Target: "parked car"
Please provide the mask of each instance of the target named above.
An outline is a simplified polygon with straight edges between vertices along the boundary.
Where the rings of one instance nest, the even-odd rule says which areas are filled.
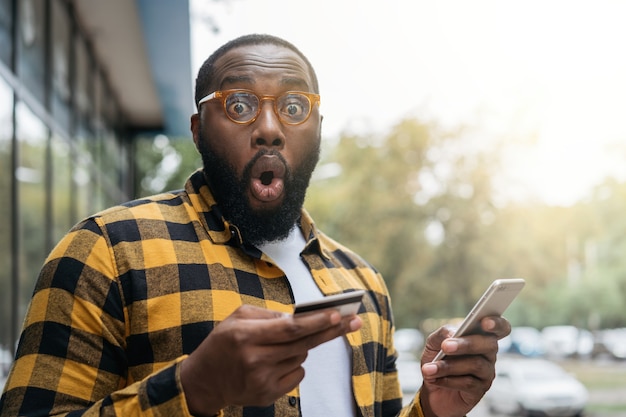
[[[422,385],[421,363],[420,365],[421,352],[424,344],[424,336],[418,329],[410,328],[398,328],[394,334],[394,345],[398,353],[398,359],[396,363],[399,381],[402,389],[403,397],[403,404],[408,404]]]
[[[418,359],[421,357],[421,352],[424,342],[424,337],[419,330],[412,328],[400,328],[395,330],[394,337],[394,345],[400,356],[404,358],[409,357],[409,358]]]
[[[617,328],[615,329],[607,329],[598,331],[595,336],[595,342],[593,354],[594,358],[601,355],[608,355],[613,358],[622,360],[626,358],[626,328]]]
[[[552,417],[581,416],[588,400],[589,394],[585,386],[572,375],[567,372],[556,363],[543,358],[503,357],[496,362],[496,375],[491,388],[484,397],[484,401],[491,413],[500,413],[516,415],[539,415]]]
[[[404,398],[404,404],[407,404],[421,387],[423,381],[421,371],[421,365],[419,361],[411,358],[400,356],[396,364],[398,373],[398,377]]]
[[[11,353],[8,349],[0,348],[0,377],[2,377],[8,375],[10,367],[13,361],[13,357]]]
[[[534,327],[520,326],[516,326],[511,329],[511,334],[499,341],[500,351],[504,353],[512,353],[530,357],[535,357],[544,355],[545,351],[542,335],[540,331]]]
[[[578,357],[587,357],[591,356],[594,346],[594,338],[591,332],[587,330],[568,325],[560,325],[556,326],[547,326],[542,331],[542,337],[546,355],[553,358]]]

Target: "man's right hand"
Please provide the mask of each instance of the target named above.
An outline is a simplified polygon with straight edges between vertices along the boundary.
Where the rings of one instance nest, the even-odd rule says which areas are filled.
[[[216,327],[199,346],[181,365],[181,380],[190,412],[198,416],[211,416],[227,405],[254,406],[267,406],[297,386],[304,377],[303,363],[309,350],[334,338],[359,329],[362,323],[357,316],[341,317],[336,310],[330,309],[295,317],[249,305],[245,305],[239,308]]]

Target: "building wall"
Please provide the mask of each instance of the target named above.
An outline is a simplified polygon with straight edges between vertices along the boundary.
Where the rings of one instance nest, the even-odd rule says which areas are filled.
[[[0,206],[0,348],[13,353],[17,337],[37,276],[45,257],[55,243],[77,221],[93,212],[128,199],[133,195],[132,142],[125,132],[124,120],[106,77],[85,34],[78,24],[71,2],[64,0],[0,0],[0,195],[2,199]]]

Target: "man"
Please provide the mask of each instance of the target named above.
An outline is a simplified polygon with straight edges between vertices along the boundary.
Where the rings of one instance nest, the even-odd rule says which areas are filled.
[[[76,415],[235,416],[463,416],[475,406],[493,380],[498,339],[510,333],[508,321],[498,316],[482,320],[484,334],[454,339],[444,327],[428,338],[422,360],[424,384],[412,403],[403,410],[395,363],[392,314],[388,294],[381,276],[360,257],[318,231],[302,206],[308,182],[319,157],[322,120],[316,75],[306,57],[291,44],[272,36],[252,35],[236,39],[217,50],[200,68],[196,88],[197,113],[190,118],[193,139],[203,159],[204,169],[193,174],[182,190],[132,202],[96,214],[75,226],[48,257],[40,275],[25,323],[15,362],[0,403],[1,416],[34,416],[57,415],[75,411]],[[359,289],[367,290],[359,314],[342,318],[334,309],[292,317],[294,303]],[[449,355],[439,362],[429,363],[441,347]]]

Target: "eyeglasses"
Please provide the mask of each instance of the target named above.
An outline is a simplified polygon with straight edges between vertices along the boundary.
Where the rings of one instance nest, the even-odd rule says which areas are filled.
[[[256,120],[261,111],[261,102],[264,100],[272,100],[274,112],[282,123],[289,125],[298,125],[307,121],[315,104],[320,102],[320,98],[319,94],[305,92],[289,91],[279,96],[265,95],[259,96],[250,90],[236,89],[231,90],[216,91],[199,100],[198,108],[204,103],[213,100],[220,100],[223,106],[223,110],[228,118],[235,123],[240,124],[250,124]]]

